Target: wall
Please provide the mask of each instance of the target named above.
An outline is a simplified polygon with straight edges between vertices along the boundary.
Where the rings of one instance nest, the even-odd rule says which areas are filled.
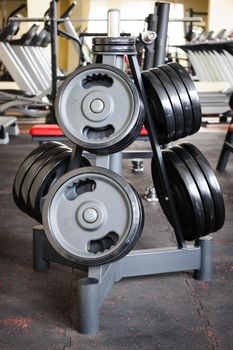
[[[50,2],[49,0],[37,0],[39,1],[31,0],[27,0],[28,17],[43,17],[46,10],[48,9]]]
[[[222,29],[232,30],[233,26],[233,0],[209,0],[209,30],[214,30],[215,32],[216,33]]]
[[[5,20],[6,20],[10,13],[23,4],[26,4],[26,0],[18,1],[9,1],[5,0],[0,2],[0,28],[2,28],[3,22]],[[26,16],[27,12],[25,9],[19,12],[21,13],[21,14],[25,16]]]
[[[89,9],[90,1],[88,0],[79,0],[76,7],[73,12],[71,18],[80,18],[87,19],[89,16]],[[67,71],[71,71],[77,67],[78,61],[77,53],[73,47],[72,43],[69,40],[68,44],[68,48],[67,55],[68,55],[67,60]],[[81,28],[81,31],[85,29],[87,24],[88,23],[82,22],[73,22],[75,28]]]

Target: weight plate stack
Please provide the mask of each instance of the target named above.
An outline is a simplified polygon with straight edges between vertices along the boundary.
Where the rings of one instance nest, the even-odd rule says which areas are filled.
[[[168,143],[174,140],[176,135],[175,124],[175,118],[171,103],[167,94],[163,86],[157,77],[153,73],[149,71],[144,71],[146,72],[142,72],[142,78],[144,82],[151,111],[157,132],[157,135],[159,143],[162,144]]]
[[[142,72],[142,78],[144,82],[152,115],[153,115],[159,143],[161,144],[165,144],[193,134],[197,132],[201,125],[201,110],[199,98],[195,86],[190,77],[183,67],[176,63],[169,63],[150,70]]]
[[[27,205],[24,201],[22,197],[22,187],[24,183],[25,178],[30,170],[31,168],[37,160],[39,161],[47,152],[51,152],[48,154],[51,154],[52,149],[56,153],[57,150],[61,151],[65,149],[69,149],[65,145],[59,142],[48,142],[41,145],[31,152],[20,165],[14,179],[13,188],[12,187],[14,201],[18,208],[23,211],[27,213]],[[32,173],[31,178],[32,176],[33,179],[35,174]]]
[[[97,37],[92,39],[92,50],[94,54],[107,53],[126,53],[124,54],[130,53],[134,53],[136,49],[135,42],[135,38],[127,36],[125,37]]]
[[[209,187],[212,197],[214,203],[215,213],[215,224],[213,232],[217,231],[222,228],[223,225],[225,220],[225,208],[223,196],[217,179],[212,168],[207,160],[197,147],[189,143],[182,143],[181,146],[189,152],[191,156],[195,159],[197,165],[198,165],[202,172]]]
[[[136,138],[139,134],[144,120],[144,109],[135,86],[131,79],[123,72],[119,69],[109,65],[99,64],[94,64],[78,69],[66,79],[65,79],[58,93],[55,104],[56,115],[58,123],[66,136],[73,142],[82,148],[90,152],[98,154],[106,154],[118,152],[130,145]]]
[[[28,211],[30,211],[31,215],[35,219],[42,224],[42,210],[44,201],[50,189],[55,182],[63,175],[68,171],[70,160],[71,154],[71,150],[66,150],[57,154],[44,164],[35,176],[30,188],[28,195],[27,203]],[[92,166],[91,165],[88,159],[82,156],[81,161],[80,167],[88,166]]]
[[[175,62],[171,62],[173,63],[168,63],[168,64],[179,76],[183,82],[189,96],[193,112],[193,129],[192,134],[197,133],[201,126],[202,115],[200,102],[198,94],[195,86],[192,80],[186,70],[179,64]]]
[[[42,219],[46,236],[56,251],[65,258],[79,265],[99,265],[112,262],[123,257],[131,250],[138,240],[142,232],[144,221],[144,214],[142,205],[139,197],[137,193],[127,181],[117,174],[109,170],[98,167],[86,167],[74,170],[62,176],[54,185],[50,190],[44,202]]]
[[[181,143],[181,144],[162,151],[163,158],[166,169],[173,198],[176,205],[177,212],[181,225],[185,240],[190,241],[197,239],[210,233],[218,230],[224,225],[225,209],[222,194],[219,185],[212,169],[208,162],[202,154],[194,145],[187,143]],[[160,181],[156,171],[154,158],[152,158],[152,175],[153,179],[161,206],[165,214],[172,226],[174,226],[172,217],[168,206],[168,202],[160,189]]]
[[[184,118],[184,133],[182,137],[184,137],[192,134],[193,132],[193,121],[194,117],[191,103],[190,98],[182,80],[181,79],[174,69],[172,69],[168,64],[166,65],[161,65],[159,68],[165,73],[172,83],[175,88],[180,99],[181,104],[182,106]]]

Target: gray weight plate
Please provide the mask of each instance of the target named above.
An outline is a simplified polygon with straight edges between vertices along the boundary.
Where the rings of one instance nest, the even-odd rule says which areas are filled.
[[[160,81],[152,72],[148,71],[143,71],[142,76],[143,80],[148,97],[151,111],[154,121],[157,133],[159,144],[165,144],[170,142],[175,139],[175,119],[172,107],[168,95]]]
[[[28,206],[28,198],[31,186],[33,182],[35,177],[40,170],[51,158],[65,150],[69,149],[68,147],[64,145],[64,147],[57,147],[49,150],[39,157],[31,166],[26,174],[22,183],[21,189],[19,197],[20,202],[24,204],[27,209],[27,212],[30,216],[30,212]]]
[[[175,70],[182,80],[186,88],[188,94],[190,98],[190,100],[192,107],[194,119],[193,120],[193,134],[197,132],[200,129],[201,125],[202,118],[201,107],[199,97],[195,86],[189,75],[183,67],[179,64],[175,62],[174,62],[167,64]]]
[[[96,37],[92,39],[92,44],[95,45],[112,45],[116,46],[123,45],[128,46],[135,45],[135,38],[133,37],[126,36],[124,37],[120,36],[122,37]]]
[[[139,133],[143,123],[143,114],[140,99],[136,87],[130,78],[121,70],[109,65],[97,64],[93,64],[86,67],[80,68],[68,77],[63,83],[58,93],[55,105],[57,121],[66,136],[72,141],[82,148],[94,153],[112,153],[121,150],[133,142]]]
[[[65,258],[80,265],[99,265],[119,259],[128,253],[136,243],[141,233],[143,225],[143,211],[139,197],[129,184],[119,175],[109,170],[98,167],[86,167],[76,170],[74,170],[62,176],[54,185],[49,192],[44,202],[42,219],[46,236],[56,251]]]
[[[189,97],[189,96],[183,82],[175,70],[170,67],[170,66],[166,64],[167,65],[162,65],[158,67],[160,69],[164,71],[172,82],[179,96],[181,104],[183,109],[184,119],[184,137],[192,134],[193,132],[193,113],[191,103]]]
[[[184,127],[185,129],[184,122],[184,116],[182,106],[177,92],[173,84],[165,72],[157,68],[156,68],[149,70],[154,74],[155,74],[162,84],[167,93],[173,110],[175,121],[175,140],[177,140],[184,137]]]
[[[93,45],[92,48],[93,53],[103,53],[107,52],[107,53],[111,52],[122,53],[132,53],[136,51],[136,47],[133,45],[97,45]]]

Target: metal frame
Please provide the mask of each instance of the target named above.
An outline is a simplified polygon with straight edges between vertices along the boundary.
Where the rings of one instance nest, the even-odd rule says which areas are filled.
[[[50,244],[44,234],[42,225],[33,228],[33,261],[35,270],[44,270],[50,267],[50,261],[74,268],[83,270],[87,270],[87,276],[78,280],[78,297],[79,301],[77,311],[77,329],[79,333],[91,335],[98,333],[99,327],[99,312],[102,305],[114,283],[119,281],[124,278],[131,277],[153,275],[165,273],[194,270],[194,278],[198,280],[205,281],[211,280],[212,272],[212,254],[213,244],[211,237],[207,237],[197,240],[194,246],[189,246],[181,248],[168,248],[133,250],[126,256],[120,260],[112,263],[100,266],[87,268],[70,262],[59,255]]]
[[[0,116],[0,145],[3,144],[7,144],[9,141],[9,135],[14,135],[14,136],[19,134],[19,129],[17,123],[17,118],[15,117],[10,117]]]
[[[171,194],[168,178],[164,164],[160,147],[158,143],[153,121],[148,104],[146,95],[141,77],[140,69],[135,54],[128,56],[134,80],[135,83],[141,96],[147,118],[149,136],[156,164],[156,168],[160,175],[161,181],[160,186],[164,195],[168,200],[168,204],[174,223],[174,230],[177,241],[177,247],[173,248],[133,250],[126,256],[118,261],[104,265],[84,268],[87,272],[87,277],[79,279],[78,284],[78,292],[79,302],[77,312],[77,328],[80,333],[87,334],[97,334],[99,327],[99,311],[108,293],[115,282],[127,277],[151,275],[181,271],[185,271],[194,270],[196,279],[207,281],[211,279],[212,269],[212,238],[209,237],[197,240],[193,246],[187,246],[183,236],[182,229],[178,218],[174,201]],[[81,267],[70,262],[60,256],[50,244],[44,234],[43,227],[34,227],[33,234],[34,260],[34,268],[41,270],[45,269],[49,267],[49,262],[52,261],[80,269]],[[122,153],[112,154],[114,155],[102,156],[97,155],[96,164],[113,170],[121,174],[122,162]],[[114,53],[110,54],[102,53],[102,62],[122,68],[124,54]],[[70,168],[71,169],[77,166],[81,158],[82,150],[74,146],[72,154]],[[159,40],[166,40],[165,33],[167,31],[161,30],[162,36]],[[110,24],[109,34],[112,32],[116,33],[116,27],[113,31]],[[159,6],[166,6],[169,4],[162,4]]]

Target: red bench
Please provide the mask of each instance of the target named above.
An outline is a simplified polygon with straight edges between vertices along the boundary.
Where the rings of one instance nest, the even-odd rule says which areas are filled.
[[[224,171],[226,167],[229,157],[231,152],[233,152],[233,123],[231,123],[228,128],[228,130],[223,144],[219,159],[217,165],[216,169],[220,171]]]
[[[35,141],[39,141],[43,142],[44,141],[65,140],[67,139],[64,134],[60,128],[57,124],[37,124],[39,125],[34,125],[29,131],[29,133]],[[147,131],[145,127],[144,126],[141,130],[140,134],[139,139],[144,140],[148,140],[148,135]]]
[[[41,143],[51,141],[67,141],[66,137],[58,125],[54,124],[37,124],[39,125],[34,125],[29,131],[29,133],[32,137],[33,141],[37,141]],[[128,150],[123,152],[123,158],[130,158],[128,159],[137,158],[151,158],[152,156],[152,151],[150,150]],[[145,127],[143,127],[138,138],[138,140],[145,141],[149,140],[147,131]]]

